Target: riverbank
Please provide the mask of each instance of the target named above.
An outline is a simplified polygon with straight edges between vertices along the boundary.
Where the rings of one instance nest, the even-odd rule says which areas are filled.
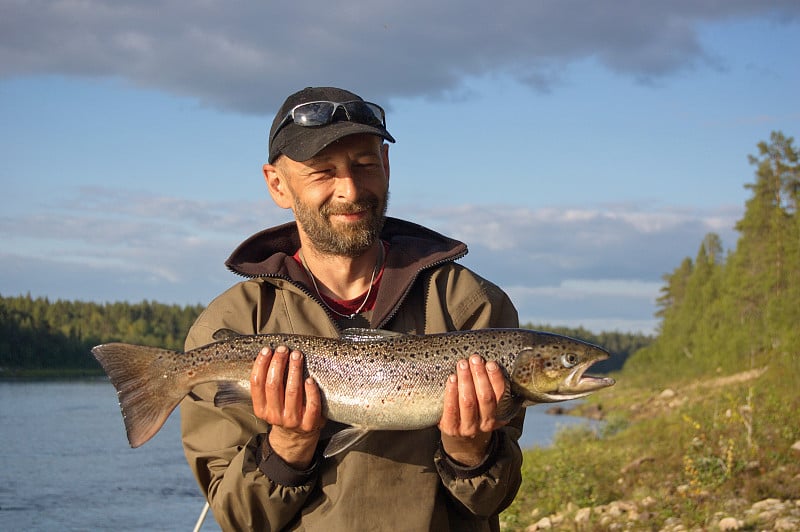
[[[524,452],[523,484],[515,502],[501,516],[503,530],[550,530],[660,530],[666,532],[696,530],[800,530],[800,431],[797,414],[799,406],[797,363],[760,368],[657,388],[621,374],[617,387],[597,394],[569,414],[601,414],[605,420],[599,430],[569,429],[558,434],[552,447]]]

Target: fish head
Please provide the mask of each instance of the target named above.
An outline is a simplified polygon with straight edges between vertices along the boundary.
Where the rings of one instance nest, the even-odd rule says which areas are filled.
[[[529,403],[543,403],[564,401],[584,397],[597,390],[614,385],[614,379],[606,377],[595,377],[586,375],[585,371],[595,362],[607,359],[610,355],[608,351],[598,346],[565,336],[534,331],[525,331],[525,336],[510,376],[514,393],[523,396]]]

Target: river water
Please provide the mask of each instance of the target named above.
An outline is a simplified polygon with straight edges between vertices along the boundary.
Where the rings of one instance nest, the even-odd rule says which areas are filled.
[[[171,416],[162,430],[141,448],[131,449],[128,445],[115,391],[106,379],[77,381],[0,382],[0,530],[17,531],[81,531],[110,530],[119,531],[192,530],[205,502],[185,462],[180,442],[178,415]],[[586,422],[577,418],[546,415],[544,404],[527,409],[525,432],[521,441],[522,448],[550,445],[557,427]],[[219,530],[210,513],[202,530]]]

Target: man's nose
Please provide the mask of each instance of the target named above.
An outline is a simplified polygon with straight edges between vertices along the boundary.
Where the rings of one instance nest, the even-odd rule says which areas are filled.
[[[359,181],[350,168],[344,168],[337,171],[336,182],[337,187],[336,192],[337,197],[343,200],[350,201],[354,201],[358,198],[361,186]]]

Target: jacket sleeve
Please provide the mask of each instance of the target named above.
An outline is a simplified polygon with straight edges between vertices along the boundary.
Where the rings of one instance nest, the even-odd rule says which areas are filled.
[[[480,465],[471,468],[465,467],[452,460],[440,447],[434,458],[437,470],[448,493],[467,512],[480,517],[495,516],[512,503],[521,484],[522,455],[518,442],[523,428],[524,409],[506,426],[495,432],[485,459]],[[438,286],[429,290],[428,294],[438,294],[438,298],[428,297],[428,315],[435,323],[437,311],[429,306],[438,304],[440,309],[444,306],[444,323],[437,325],[459,330],[489,328],[514,328],[519,326],[517,311],[506,294],[495,285],[454,264],[444,277],[430,279]]]
[[[282,482],[274,481],[259,468],[261,457],[261,445],[267,431],[267,424],[253,416],[251,405],[233,405],[220,408],[214,406],[215,383],[208,383],[196,387],[181,403],[181,425],[183,445],[187,461],[209,502],[215,518],[223,530],[278,530],[294,519],[303,506],[316,481],[316,476],[312,470],[281,477]],[[254,314],[254,307],[245,287],[237,285],[211,303],[190,330],[185,345],[187,350],[212,342],[212,333],[221,328],[228,328],[244,334],[254,334],[254,324],[245,321]],[[269,460],[274,463],[279,457],[272,455]],[[291,468],[283,462],[284,469],[291,472]]]
[[[512,503],[521,484],[522,479],[521,475],[522,455],[517,442],[520,431],[509,425],[495,432],[487,456],[481,464],[471,468],[465,467],[452,460],[440,446],[434,457],[437,470],[449,494],[468,512],[479,517],[487,518],[498,514]],[[521,423],[521,418],[514,421]]]

